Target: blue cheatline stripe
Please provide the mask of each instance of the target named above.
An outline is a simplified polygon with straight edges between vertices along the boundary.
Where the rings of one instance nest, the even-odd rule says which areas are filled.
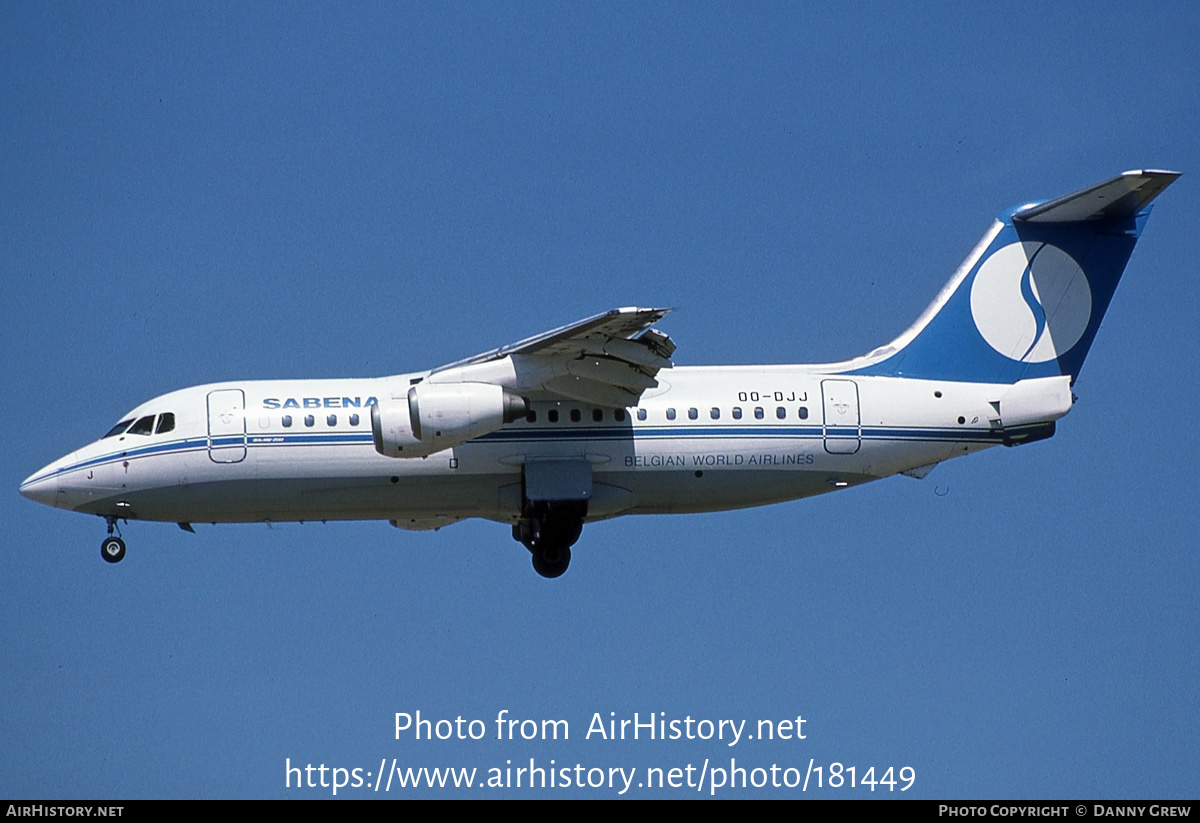
[[[156,454],[182,453],[195,450],[199,448],[208,448],[206,439],[191,438],[136,448],[110,454],[89,459],[59,470],[60,473],[136,457],[141,457]]]
[[[838,427],[824,430],[819,426],[797,427],[770,426],[732,427],[697,427],[660,427],[632,429],[549,429],[503,430],[484,435],[471,442],[504,443],[603,441],[638,439],[656,440],[761,439],[821,439],[826,436],[842,439],[895,440],[932,440],[1002,442],[1001,436],[993,431],[955,427],[863,427],[859,430],[852,427]]]
[[[502,430],[468,441],[495,444],[521,444],[632,440],[661,441],[726,440],[760,441],[765,440],[822,440],[826,438],[821,427],[742,426],[734,427],[680,427],[624,428],[533,428],[521,430]],[[830,439],[880,441],[1002,443],[1002,434],[990,430],[943,427],[863,427],[860,434],[855,429],[836,428],[827,432]],[[323,445],[350,446],[374,445],[371,433],[278,433],[214,438],[211,446],[215,448],[245,447],[264,448]],[[156,455],[177,454],[209,450],[209,438],[201,437],[160,443],[95,457],[29,480],[34,483],[67,473],[104,464]]]
[[[671,427],[607,428],[577,427],[553,428],[538,428],[502,430],[478,437],[478,441],[504,441],[559,438],[574,439],[617,440],[635,438],[699,438],[752,436],[757,437],[798,437],[821,436],[822,430],[820,426],[677,426]]]
[[[348,433],[348,434],[280,435],[255,435],[247,437],[247,445],[260,446],[276,446],[302,444],[332,444],[355,443],[373,443],[373,438],[371,434]],[[241,445],[241,438],[233,438],[231,445]],[[218,441],[221,445],[226,445],[224,437]]]

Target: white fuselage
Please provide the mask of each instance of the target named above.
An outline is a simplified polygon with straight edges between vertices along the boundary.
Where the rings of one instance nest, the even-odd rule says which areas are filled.
[[[998,410],[1011,385],[838,375],[803,366],[679,367],[662,370],[636,409],[601,408],[577,402],[532,402],[529,418],[424,458],[393,458],[378,453],[372,439],[371,403],[425,373],[384,378],[220,383],[165,394],[133,410],[126,418],[173,414],[174,428],[162,434],[124,434],[103,438],[40,470],[21,487],[26,496],[67,509],[113,517],[190,523],[358,519],[386,519],[403,528],[434,528],[471,516],[513,523],[521,515],[524,464],[539,460],[585,459],[594,479],[586,519],[595,520],[623,514],[716,511],[797,499],[916,469],[1004,442]],[[1040,411],[1023,421],[1048,424],[1067,410]]]
[[[119,562],[127,550],[116,524],[129,518],[193,523],[384,518],[402,529],[430,529],[474,516],[512,524],[512,537],[529,549],[535,572],[551,579],[565,572],[585,522],[627,514],[700,512],[755,506],[810,496],[900,473],[920,478],[941,461],[999,444],[1013,445],[1049,437],[1074,401],[1071,388],[1137,242],[1152,201],[1180,175],[1167,170],[1134,170],[1062,197],[1004,211],[915,323],[889,344],[841,364],[675,368],[676,343],[655,326],[671,309],[630,306],[617,308],[424,372],[371,379],[242,382],[199,386],[159,397],[133,411],[98,441],[40,470],[22,484],[21,494],[43,503],[105,517],[109,533],[100,548],[106,562]]]

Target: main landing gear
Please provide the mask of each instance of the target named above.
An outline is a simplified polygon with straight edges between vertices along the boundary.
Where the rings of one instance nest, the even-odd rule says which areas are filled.
[[[104,560],[110,563],[120,562],[126,555],[126,546],[123,540],[119,535],[119,530],[117,526],[117,518],[109,515],[106,519],[108,530],[108,535],[101,544],[101,555]]]
[[[571,559],[570,547],[577,541],[581,533],[586,512],[586,502],[569,501],[557,502],[538,501],[529,503],[522,517],[513,527],[513,538],[525,545],[531,553],[533,569],[540,575],[547,578],[559,578],[567,569]]]

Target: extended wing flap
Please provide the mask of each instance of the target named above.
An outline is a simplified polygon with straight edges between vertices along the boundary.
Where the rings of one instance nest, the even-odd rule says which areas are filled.
[[[620,408],[636,405],[642,392],[632,392],[613,385],[570,375],[548,379],[542,386],[543,391],[564,399],[577,401],[601,407]]]
[[[656,387],[658,382],[637,366],[624,361],[604,357],[584,356],[585,357],[567,360],[567,370],[571,375],[628,389],[639,394],[643,390]]]

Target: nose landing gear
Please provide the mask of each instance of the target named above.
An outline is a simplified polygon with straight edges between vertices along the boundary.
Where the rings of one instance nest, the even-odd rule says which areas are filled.
[[[101,557],[109,563],[116,563],[121,561],[126,553],[126,546],[123,540],[119,535],[119,530],[117,526],[117,517],[107,515],[106,519],[108,530],[108,535],[101,544]]]

